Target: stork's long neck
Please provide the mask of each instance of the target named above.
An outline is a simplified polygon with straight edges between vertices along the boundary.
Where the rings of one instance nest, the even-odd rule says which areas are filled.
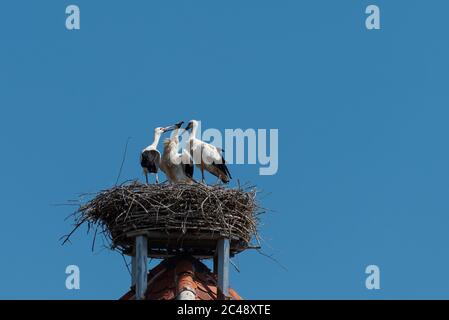
[[[193,124],[191,133],[190,134],[189,140],[196,138],[197,128],[197,124]]]
[[[179,132],[179,128],[177,128],[174,130],[173,137],[172,141],[173,141],[177,144],[179,144],[179,138],[178,136]]]
[[[158,145],[159,141],[161,137],[161,135],[158,131],[156,134],[155,132],[154,140],[152,144],[147,148],[149,149],[156,149]]]

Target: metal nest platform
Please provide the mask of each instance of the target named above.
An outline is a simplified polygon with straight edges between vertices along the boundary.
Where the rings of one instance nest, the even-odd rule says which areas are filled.
[[[185,255],[190,255],[200,259],[212,259],[216,254],[218,240],[225,238],[230,240],[230,254],[233,256],[249,248],[257,248],[257,246],[252,245],[245,241],[237,238],[231,238],[219,234],[195,233],[163,233],[149,231],[151,232],[133,232],[129,234],[126,249],[123,253],[133,256],[135,251],[134,240],[137,236],[141,235],[145,236],[148,242],[148,257],[158,259],[164,259],[176,256]]]
[[[252,187],[227,188],[220,185],[208,186],[201,184],[174,184],[144,185],[134,180],[97,193],[84,195],[79,201],[77,211],[73,214],[75,226],[71,233],[64,238],[66,242],[81,225],[87,225],[89,230],[95,230],[94,242],[98,232],[104,235],[113,249],[129,255],[134,255],[137,236],[144,236],[149,257],[162,259],[178,255],[190,255],[202,259],[213,258],[216,254],[218,241],[228,238],[231,256],[237,254],[249,248],[253,248],[252,241],[259,242],[257,229],[259,221],[258,215],[263,212],[256,201],[256,189]]]

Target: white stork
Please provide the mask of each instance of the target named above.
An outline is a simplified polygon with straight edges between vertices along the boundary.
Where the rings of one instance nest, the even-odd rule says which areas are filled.
[[[164,142],[164,150],[162,155],[161,164],[161,168],[166,175],[170,183],[178,183],[183,182],[190,183],[194,182],[193,175],[194,168],[192,159],[189,153],[185,150],[181,153],[178,152],[179,146],[179,141],[178,134],[180,128],[184,122],[180,122],[175,125],[175,130],[171,139],[166,139]]]
[[[160,167],[161,157],[160,153],[157,149],[158,144],[162,134],[166,132],[174,130],[176,126],[170,126],[165,128],[159,127],[155,128],[154,133],[154,140],[152,144],[142,150],[140,157],[140,163],[146,178],[146,184],[148,185],[149,181],[148,180],[148,173],[155,174],[156,184],[160,183],[159,182],[158,177],[158,171]]]
[[[204,183],[205,180],[204,175],[204,170],[205,170],[217,177],[224,183],[228,183],[232,178],[220,149],[210,144],[204,142],[196,138],[198,123],[196,120],[191,120],[188,124],[185,129],[191,131],[188,143],[189,150],[190,154],[194,161],[196,165],[200,168],[202,176],[202,182]]]

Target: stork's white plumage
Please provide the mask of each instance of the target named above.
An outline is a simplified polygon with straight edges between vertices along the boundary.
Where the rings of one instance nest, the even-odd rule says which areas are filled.
[[[173,125],[165,128],[159,127],[155,128],[154,133],[154,139],[152,144],[142,150],[140,157],[140,163],[145,175],[147,185],[149,183],[148,174],[155,174],[156,183],[157,185],[159,181],[158,176],[158,172],[160,167],[161,161],[161,157],[160,153],[157,149],[158,144],[163,133],[174,129]]]
[[[199,139],[196,138],[196,135],[198,127],[198,122],[192,119],[186,127],[186,130],[191,130],[191,131],[188,143],[189,152],[195,164],[200,168],[202,176],[202,182],[204,183],[205,179],[204,174],[204,170],[205,170],[217,177],[224,183],[228,183],[232,178],[228,168],[227,168],[225,160],[221,153],[220,149]]]
[[[162,155],[161,164],[161,168],[166,175],[170,183],[179,183],[181,182],[190,183],[194,182],[193,177],[194,166],[193,165],[193,161],[189,153],[185,150],[181,153],[178,152],[179,148],[179,139],[178,137],[179,129],[184,122],[179,122],[181,123],[175,124],[176,128],[171,139],[166,139],[164,142],[164,150]]]

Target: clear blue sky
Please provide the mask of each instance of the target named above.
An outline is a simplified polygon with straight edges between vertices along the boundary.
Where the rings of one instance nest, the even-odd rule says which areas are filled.
[[[72,245],[62,247],[58,239],[70,230],[70,223],[64,219],[72,209],[52,205],[76,198],[79,193],[94,191],[114,185],[127,137],[131,137],[122,179],[143,178],[137,161],[140,149],[151,142],[153,127],[180,120],[201,119],[206,128],[279,128],[279,173],[274,176],[259,176],[257,165],[230,166],[235,178],[252,182],[271,195],[263,199],[263,205],[276,211],[263,217],[262,235],[266,240],[264,250],[274,256],[288,271],[256,252],[245,252],[236,259],[242,273],[232,272],[231,285],[245,298],[281,299],[314,298],[449,298],[449,122],[449,44],[447,19],[448,1],[322,1],[252,1],[112,1],[8,0],[0,3],[0,173],[1,221],[0,298],[116,299],[129,288],[129,276],[120,255],[98,248],[91,253],[92,235],[86,236],[85,230],[74,237]],[[65,6],[75,3],[81,8],[81,31],[70,32],[65,29]],[[380,5],[382,30],[366,31],[364,10],[368,4]],[[376,263],[381,268],[381,291],[365,290],[365,266]],[[65,266],[76,263],[81,269],[81,291],[65,290]]]

